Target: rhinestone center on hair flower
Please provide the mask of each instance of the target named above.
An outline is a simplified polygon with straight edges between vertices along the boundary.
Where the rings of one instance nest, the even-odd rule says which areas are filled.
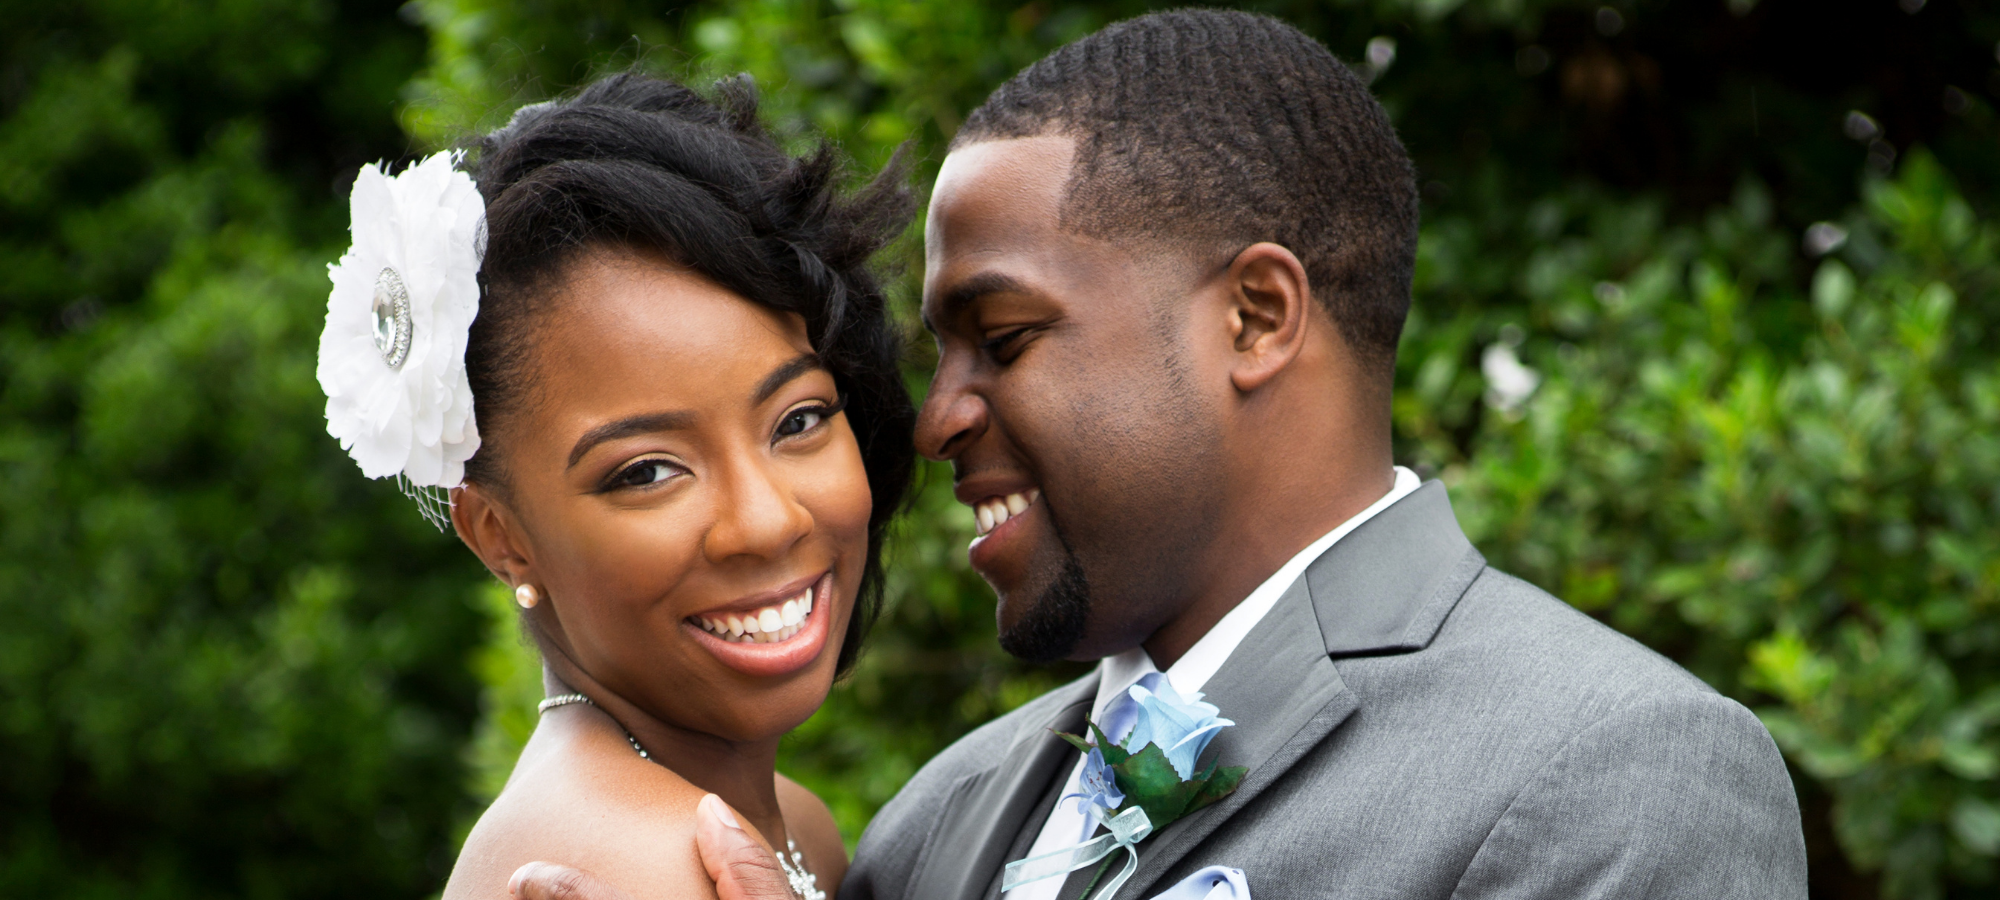
[[[408,292],[401,277],[393,268],[385,267],[379,272],[375,285],[371,312],[373,320],[373,342],[391,369],[399,369],[408,356],[412,340],[413,324]]]

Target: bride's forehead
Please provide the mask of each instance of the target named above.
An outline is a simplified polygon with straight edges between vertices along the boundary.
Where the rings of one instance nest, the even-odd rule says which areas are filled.
[[[587,369],[636,365],[710,377],[727,377],[739,370],[762,372],[774,361],[783,361],[812,350],[803,318],[747,299],[693,271],[660,263],[616,259],[574,269],[553,316],[547,317],[544,344],[567,364]]]

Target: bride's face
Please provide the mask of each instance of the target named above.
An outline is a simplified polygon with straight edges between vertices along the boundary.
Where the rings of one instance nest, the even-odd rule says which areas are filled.
[[[812,715],[830,686],[862,574],[871,501],[863,463],[831,375],[818,365],[800,317],[759,306],[695,274],[631,256],[602,254],[576,267],[551,314],[536,322],[527,401],[505,436],[506,510],[519,537],[520,580],[535,585],[549,598],[537,622],[570,660],[606,689],[670,724],[732,740],[758,740],[780,735]]]

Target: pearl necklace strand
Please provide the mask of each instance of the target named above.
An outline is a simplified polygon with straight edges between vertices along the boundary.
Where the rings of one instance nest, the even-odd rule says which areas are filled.
[[[803,855],[797,848],[794,841],[788,836],[786,852],[774,854],[789,883],[792,892],[803,900],[826,900],[826,893],[818,887],[817,880],[806,867]],[[547,698],[538,703],[538,715],[561,706],[578,703],[596,706],[588,697],[580,693],[568,693]],[[639,757],[650,761],[650,755],[628,731],[623,731],[626,738]]]

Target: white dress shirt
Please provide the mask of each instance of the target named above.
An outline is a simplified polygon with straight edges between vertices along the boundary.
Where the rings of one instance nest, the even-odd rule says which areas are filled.
[[[1421,480],[1411,471],[1398,465],[1393,486],[1381,499],[1304,548],[1249,594],[1166,671],[1165,676],[1184,698],[1200,691],[1244,639],[1309,566],[1341,538],[1421,486]],[[1108,705],[1146,674],[1159,671],[1143,647],[1138,647],[1100,661],[1099,684],[1090,719],[1101,723]],[[1100,824],[1095,810],[1080,811],[1078,800],[1058,801],[1026,857],[1049,853],[1088,839]],[[1065,878],[1048,878],[1007,891],[1004,900],[1056,900]],[[1078,791],[1083,765],[1081,758],[1073,769],[1062,792],[1064,796]]]

